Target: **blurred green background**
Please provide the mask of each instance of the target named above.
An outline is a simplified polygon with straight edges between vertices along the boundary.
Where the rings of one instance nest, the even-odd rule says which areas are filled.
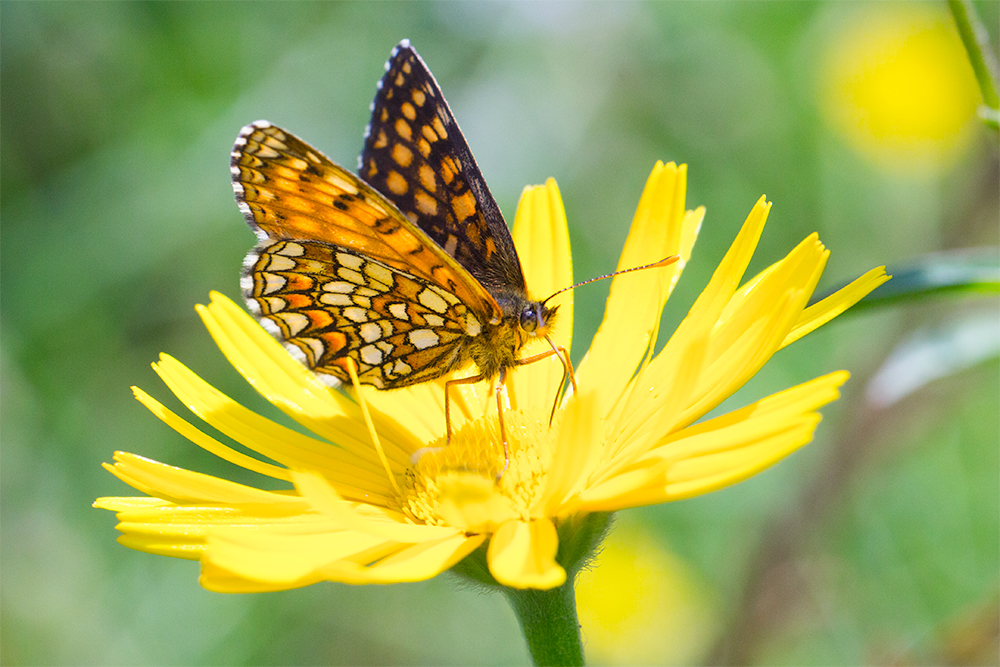
[[[233,201],[227,165],[232,142],[243,124],[266,117],[353,168],[377,81],[393,44],[408,36],[436,75],[508,220],[523,186],[555,176],[565,199],[578,278],[612,271],[646,176],[657,158],[689,164],[689,205],[708,209],[695,254],[665,315],[665,333],[678,323],[762,192],[776,202],[750,275],[770,264],[815,230],[832,251],[821,291],[884,263],[895,269],[929,253],[985,246],[987,263],[995,266],[998,231],[998,138],[973,117],[978,94],[945,4],[781,2],[645,3],[186,3],[2,2],[0,6],[0,140],[2,144],[2,500],[0,661],[4,664],[520,664],[529,660],[515,620],[503,600],[459,588],[449,576],[423,583],[368,588],[331,584],[267,595],[225,596],[198,588],[197,564],[134,552],[115,544],[114,515],[89,507],[96,496],[133,494],[99,466],[119,448],[187,468],[233,477],[236,473],[164,426],[134,401],[128,387],[135,383],[184,414],[148,366],[164,350],[223,390],[270,417],[276,412],[245,385],[214,346],[192,309],[215,288],[237,299],[240,261],[254,241]],[[992,295],[933,299],[844,317],[779,354],[725,409],[841,367],[854,373],[839,402],[828,407],[814,443],[744,484],[693,500],[623,513],[599,565],[581,582],[580,610],[589,658],[596,664],[996,664],[1000,554],[998,302]],[[578,292],[575,357],[578,361],[601,319],[606,282]],[[996,50],[998,2],[976,3]]]

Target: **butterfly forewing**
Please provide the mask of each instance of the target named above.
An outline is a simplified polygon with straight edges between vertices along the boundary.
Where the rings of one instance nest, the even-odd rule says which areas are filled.
[[[361,158],[360,176],[389,199],[413,222],[465,268],[494,296],[510,290],[524,295],[526,282],[506,223],[436,82],[427,67],[414,50],[405,41],[394,50],[376,96]]]

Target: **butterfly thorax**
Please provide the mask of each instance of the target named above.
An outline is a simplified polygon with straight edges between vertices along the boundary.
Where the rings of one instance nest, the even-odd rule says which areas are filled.
[[[532,339],[545,337],[552,324],[557,307],[549,308],[536,301],[532,301],[516,291],[504,291],[495,296],[503,314],[498,323],[485,325],[480,335],[470,338],[466,347],[468,356],[476,365],[484,378],[491,379],[503,375],[506,369],[515,365],[519,357],[520,350]]]

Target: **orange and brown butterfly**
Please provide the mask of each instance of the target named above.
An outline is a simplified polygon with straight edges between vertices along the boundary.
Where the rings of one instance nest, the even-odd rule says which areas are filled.
[[[474,362],[479,373],[449,383],[497,380],[497,405],[500,410],[500,388],[510,367],[556,353],[569,369],[565,351],[557,348],[524,360],[517,354],[530,339],[546,337],[556,309],[530,297],[508,227],[433,76],[406,39],[393,50],[376,95],[360,161],[359,178],[291,134],[262,120],[242,128],[232,153],[231,168],[237,203],[260,240],[246,258],[241,283],[248,305],[263,325],[300,361],[321,376],[349,383],[348,360],[354,363],[360,382],[386,390],[431,380]],[[500,412],[501,436],[507,449]]]

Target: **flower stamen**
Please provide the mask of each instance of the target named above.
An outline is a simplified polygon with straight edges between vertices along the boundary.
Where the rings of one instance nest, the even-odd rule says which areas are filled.
[[[492,532],[503,522],[511,519],[528,520],[532,517],[532,508],[544,478],[549,454],[549,432],[542,410],[533,409],[528,412],[507,409],[505,416],[505,429],[509,447],[510,461],[505,475],[499,475],[503,463],[498,455],[497,431],[500,425],[491,410],[482,418],[468,422],[454,433],[450,444],[440,447],[443,437],[423,448],[421,459],[399,481],[404,490],[399,499],[399,510],[418,523],[457,526],[470,533]],[[496,396],[505,394],[494,389]]]

